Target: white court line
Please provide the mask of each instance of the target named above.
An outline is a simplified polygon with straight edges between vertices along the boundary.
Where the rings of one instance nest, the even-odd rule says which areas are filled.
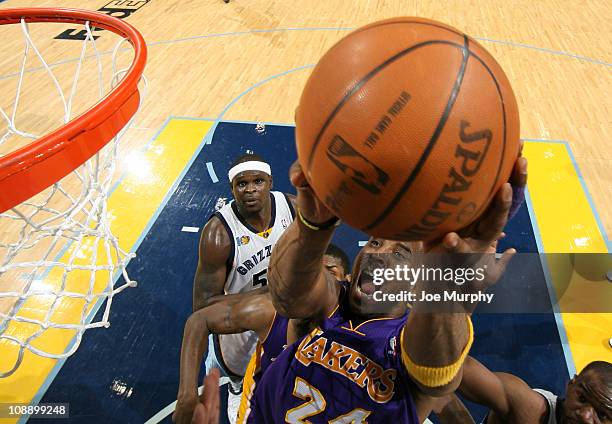
[[[197,233],[199,231],[199,227],[197,227],[183,226],[181,230],[183,232]]]
[[[210,177],[213,183],[217,183],[219,180],[214,169],[212,162],[206,162],[206,166]],[[212,133],[210,136],[204,144],[211,144],[212,142]],[[212,131],[208,131],[206,136],[208,137],[208,133]]]
[[[153,416],[144,423],[147,424],[156,424],[160,422],[168,416],[174,412],[176,406],[177,400],[168,405]],[[229,383],[229,377],[221,377],[219,382],[219,386]],[[198,394],[201,395],[203,390],[203,386],[198,387]]]

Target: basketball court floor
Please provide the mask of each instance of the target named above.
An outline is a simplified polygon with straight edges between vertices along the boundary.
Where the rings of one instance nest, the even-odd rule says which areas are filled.
[[[76,354],[65,360],[44,359],[26,350],[22,364],[13,375],[0,379],[0,403],[69,402],[71,419],[60,422],[91,423],[146,423],[169,422],[178,386],[179,352],[184,322],[190,312],[193,275],[197,260],[198,233],[220,199],[231,197],[225,176],[232,159],[249,150],[266,157],[273,168],[275,190],[292,192],[286,173],[295,156],[293,116],[304,81],[321,54],[350,30],[372,21],[395,16],[417,16],[435,19],[457,27],[479,40],[499,61],[514,87],[521,114],[521,136],[530,167],[527,203],[509,225],[504,243],[524,253],[609,253],[612,245],[607,235],[612,232],[612,164],[611,130],[612,60],[608,2],[512,1],[450,2],[315,0],[298,2],[253,0],[192,0],[39,1],[5,0],[0,7],[71,7],[114,10],[143,33],[150,53],[145,73],[149,83],[148,94],[132,128],[126,135],[118,170],[120,175],[109,198],[114,230],[122,246],[138,255],[128,264],[128,273],[139,284],[114,297],[109,328],[87,330]],[[475,316],[476,341],[471,353],[493,370],[513,372],[532,385],[560,393],[575,371],[594,359],[612,361],[612,314],[611,313],[485,314]],[[366,235],[342,226],[333,241],[354,257]],[[60,73],[76,56],[71,39],[53,43],[52,61]],[[546,266],[533,274],[532,289],[548,291]],[[15,79],[15,65],[0,61],[0,82]],[[7,56],[16,57],[22,41],[2,39]],[[0,339],[0,367],[4,367],[10,345]],[[482,419],[485,410],[469,404],[476,421]],[[11,419],[0,419],[0,423],[26,422],[27,416]],[[70,26],[49,31],[50,39]]]

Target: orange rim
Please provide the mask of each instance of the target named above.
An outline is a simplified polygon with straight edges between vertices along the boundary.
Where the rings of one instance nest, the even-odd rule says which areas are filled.
[[[18,8],[0,10],[0,25],[20,23],[22,18],[27,22],[51,22],[83,24],[88,21],[94,26],[106,29],[127,39],[133,47],[135,52],[134,60],[120,83],[89,109],[54,131],[0,158],[0,213],[14,207],[58,181],[89,159],[113,138],[128,122],[137,110],[140,102],[138,86],[146,61],[147,51],[145,42],[141,34],[133,27],[120,19],[98,12],[73,9],[51,8]]]

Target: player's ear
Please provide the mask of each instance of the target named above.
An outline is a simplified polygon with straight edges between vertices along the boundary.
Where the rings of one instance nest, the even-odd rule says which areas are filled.
[[[233,182],[233,181],[229,183],[230,189],[230,191],[232,195],[234,198],[235,200],[236,196],[236,193],[234,189]]]
[[[272,176],[269,176],[270,180],[270,190],[272,190],[273,186],[273,180]]]

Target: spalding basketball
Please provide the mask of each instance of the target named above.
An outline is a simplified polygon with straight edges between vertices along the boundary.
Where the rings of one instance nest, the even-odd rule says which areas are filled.
[[[380,21],[354,31],[334,45],[319,61],[305,85],[296,114],[296,137],[299,162],[316,195],[343,221],[374,236],[402,240],[427,240],[467,226],[481,214],[502,184],[507,182],[519,153],[519,115],[516,101],[508,79],[495,59],[475,40],[448,25],[425,19],[408,17]]]

